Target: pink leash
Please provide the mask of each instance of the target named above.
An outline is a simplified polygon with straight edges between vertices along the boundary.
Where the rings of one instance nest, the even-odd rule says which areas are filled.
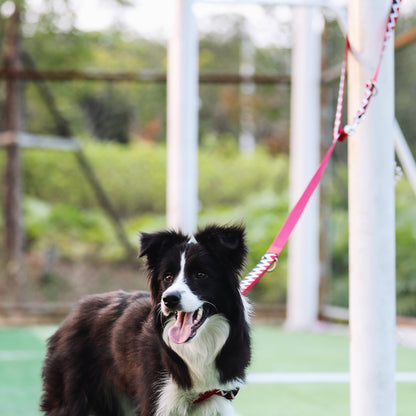
[[[367,83],[363,99],[353,119],[351,125],[346,125],[343,129],[341,126],[342,114],[345,95],[345,85],[347,66],[348,52],[350,48],[349,41],[347,36],[345,47],[344,58],[341,72],[339,89],[333,134],[333,141],[329,149],[322,160],[318,168],[300,198],[289,214],[278,234],[265,254],[260,261],[255,267],[240,283],[240,292],[244,295],[253,287],[278,259],[307,204],[317,187],[326,168],[330,158],[336,145],[339,141],[343,141],[350,135],[354,133],[358,125],[362,119],[374,94],[383,55],[389,39],[395,27],[399,12],[400,4],[402,0],[393,0],[385,30],[384,40],[377,67],[370,82]]]

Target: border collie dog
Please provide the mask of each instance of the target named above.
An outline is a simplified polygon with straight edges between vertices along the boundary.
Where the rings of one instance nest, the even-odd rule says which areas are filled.
[[[42,374],[43,382],[42,410],[48,416],[114,416],[129,415],[152,416],[226,416],[234,414],[231,401],[244,382],[246,369],[250,359],[249,305],[239,292],[239,275],[242,270],[247,252],[244,228],[237,226],[209,226],[191,237],[171,230],[141,235],[140,256],[146,256],[151,293],[139,291],[130,293],[121,291],[88,296],[79,302],[50,339]]]

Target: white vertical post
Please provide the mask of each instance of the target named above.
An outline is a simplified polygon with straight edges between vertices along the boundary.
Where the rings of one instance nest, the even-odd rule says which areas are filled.
[[[396,412],[395,377],[395,228],[394,193],[394,147],[393,142],[394,104],[394,67],[393,42],[391,38],[384,56],[378,80],[378,93],[372,101],[365,117],[354,135],[348,139],[349,179],[349,219],[350,305],[350,367],[351,379],[350,392],[351,416],[394,416]],[[378,61],[386,20],[392,0],[349,0],[349,39],[355,55],[350,54],[348,99],[349,121],[354,117],[362,99],[365,85],[371,78]]]
[[[294,43],[292,51],[291,129],[290,148],[290,201],[291,207],[295,204],[319,165],[320,153],[320,109],[321,39],[323,24],[319,9],[308,7],[299,7],[295,9],[294,28]],[[287,307],[287,313],[286,326],[290,329],[303,329],[313,326],[318,317],[319,299],[319,192],[316,191],[295,229],[289,242],[289,249]]]
[[[255,132],[255,123],[253,113],[253,99],[256,87],[253,82],[242,82],[240,89],[241,104],[240,119],[240,124],[239,147],[242,154],[250,154],[254,152],[256,144],[254,132]],[[247,22],[246,21],[242,29],[241,52],[240,74],[243,76],[252,76],[255,72],[255,48],[251,39],[249,38],[247,26]]]
[[[198,42],[192,6],[193,0],[174,0],[173,13],[174,24],[168,46],[168,83],[167,100],[168,104],[167,127],[168,143],[167,150],[168,154],[167,167],[167,223],[169,227],[182,230],[187,233],[191,233],[195,231],[197,220],[198,203],[197,180],[197,160],[198,92]]]

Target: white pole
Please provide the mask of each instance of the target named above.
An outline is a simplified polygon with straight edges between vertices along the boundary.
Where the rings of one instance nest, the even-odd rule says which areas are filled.
[[[321,37],[323,22],[319,9],[300,7],[295,9],[294,24],[294,43],[292,51],[291,129],[290,150],[290,205],[294,206],[319,164],[320,154],[320,82],[321,60]],[[289,242],[288,284],[287,301],[287,314],[286,325],[290,330],[304,329],[313,326],[318,318],[319,298],[319,192],[317,191],[310,201],[302,217],[296,227]]]
[[[253,112],[253,99],[256,87],[253,82],[242,82],[240,89],[241,106],[240,117],[240,127],[239,144],[240,152],[244,154],[252,154],[255,150],[256,145],[255,136],[255,124]],[[241,51],[240,74],[244,76],[252,76],[255,72],[255,48],[252,41],[249,37],[246,20],[242,28]]]
[[[348,139],[349,178],[349,214],[350,302],[350,371],[351,375],[350,396],[350,410],[352,416],[392,416],[396,415],[395,390],[395,222],[394,197],[394,148],[393,144],[394,92],[393,42],[391,38],[384,56],[378,80],[378,93],[370,104],[367,114],[354,135]],[[349,37],[354,55],[350,53],[348,98],[349,120],[353,118],[362,99],[365,85],[371,78],[377,64],[387,17],[392,0],[349,0]]]
[[[198,108],[198,47],[196,30],[192,8],[193,0],[174,0],[173,17],[174,21],[171,35],[168,46],[168,83],[167,100],[168,104],[167,127],[168,154],[167,167],[167,223],[170,228],[179,229],[187,233],[194,233],[197,222],[198,201],[197,182],[197,144]]]

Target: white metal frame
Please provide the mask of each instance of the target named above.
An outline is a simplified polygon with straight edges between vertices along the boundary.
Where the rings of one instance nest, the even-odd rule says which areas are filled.
[[[351,402],[351,416],[395,416],[395,239],[394,235],[393,144],[394,107],[392,73],[393,52],[391,45],[385,56],[379,80],[379,95],[370,106],[367,116],[355,135],[349,139],[350,258]],[[198,94],[197,39],[192,11],[193,0],[175,0],[175,23],[169,44],[168,71],[168,174],[167,204],[168,226],[193,233],[197,220],[197,146]],[[350,38],[354,49],[377,62],[377,57],[381,26],[385,21],[390,0],[349,0],[349,13],[351,17]],[[200,0],[206,3],[229,4],[267,4],[295,6],[301,8],[328,8],[335,12],[342,30],[346,33],[347,19],[345,11],[336,1],[312,0]],[[369,70],[355,60],[349,63],[349,105],[350,119],[362,98],[363,87],[370,77]],[[397,124],[395,131],[397,152],[412,184],[416,190],[415,164],[405,146]],[[316,267],[319,260],[316,254],[308,258],[306,254],[312,247],[295,248],[292,242],[289,253],[298,263],[305,262],[310,271]],[[297,328],[308,326],[317,318],[317,308],[308,306],[309,312],[299,319],[291,320],[289,307],[288,325]],[[308,103],[309,112],[318,111],[319,103],[315,105],[316,93],[313,88],[303,88],[303,97],[297,99]],[[302,134],[303,138],[302,149],[308,158],[311,151],[306,145],[312,130],[320,131],[312,120]],[[302,67],[304,74],[293,75],[294,89],[311,68],[310,62]],[[304,121],[298,105],[293,104],[298,117],[292,117],[292,129]],[[306,234],[312,235],[316,245],[318,229],[314,226],[305,229],[300,238],[307,238]],[[310,297],[317,297],[316,279],[307,289]],[[302,297],[298,297],[292,308],[303,308]],[[296,291],[300,290],[301,283],[296,283]],[[372,16],[370,25],[367,16]],[[316,213],[313,220],[316,225]]]
[[[395,249],[394,143],[393,138],[394,112],[394,45],[391,40],[385,51],[378,79],[378,96],[372,101],[365,117],[354,135],[348,138],[349,218],[350,335],[350,411],[353,416],[394,416],[396,412],[395,371],[396,357]],[[386,18],[391,6],[391,0],[349,0],[349,15],[355,17],[349,21],[349,38],[353,49],[358,55],[350,54],[348,69],[349,78],[348,99],[349,120],[353,118],[362,100],[363,86],[372,76],[376,64],[370,66],[366,63],[378,61],[382,41],[380,37],[386,25]],[[365,63],[360,61],[365,56]]]
[[[187,233],[194,233],[197,223],[198,201],[198,170],[197,166],[198,128],[198,43],[192,7],[193,0],[174,0],[174,24],[168,47],[167,108],[167,138],[167,223],[170,228],[179,229]]]
[[[294,206],[303,192],[319,164],[320,156],[320,136],[321,50],[323,19],[319,9],[308,7],[296,7],[294,11],[294,41],[292,49],[291,82],[291,112],[289,192],[290,206]],[[288,271],[286,319],[285,326],[293,330],[308,329],[315,325],[319,312],[319,282],[320,274],[319,251],[319,186],[311,198],[291,236],[288,249]]]
[[[167,185],[167,224],[169,228],[180,229],[191,234],[196,228],[197,222],[198,202],[197,179],[198,175],[197,162],[198,98],[198,63],[197,36],[192,8],[193,4],[199,2],[223,4],[235,4],[242,3],[316,7],[324,7],[334,11],[342,28],[346,28],[346,15],[345,10],[338,6],[335,1],[315,0],[305,0],[301,1],[293,0],[245,0],[241,1],[231,0],[174,0],[173,28],[168,47],[168,109],[167,134],[168,138]]]

